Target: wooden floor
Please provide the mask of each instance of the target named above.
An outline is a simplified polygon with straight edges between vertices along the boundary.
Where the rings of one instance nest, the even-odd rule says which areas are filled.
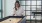
[[[10,18],[1,22],[0,23],[17,23],[21,20],[23,19],[21,18]]]

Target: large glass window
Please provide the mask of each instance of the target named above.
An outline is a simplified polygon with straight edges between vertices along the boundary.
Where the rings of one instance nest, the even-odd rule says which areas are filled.
[[[21,5],[25,5],[25,1],[20,1],[20,3]]]
[[[1,18],[1,0],[0,1],[0,20]]]
[[[1,0],[0,1],[0,11],[1,9]]]
[[[25,11],[25,6],[21,6],[21,9],[22,7]]]
[[[26,11],[26,15],[30,15],[30,11]]]
[[[36,1],[32,1],[32,5],[36,5]]]
[[[0,20],[2,17],[2,0],[0,0]]]
[[[35,18],[34,19],[34,14],[31,12],[41,12],[42,5],[42,1],[40,0],[19,0],[22,5],[21,4],[22,8],[24,5],[25,9],[24,7],[25,11],[26,16],[25,14],[27,20],[31,19],[32,20],[39,20],[37,19],[41,20],[41,14],[36,14]]]
[[[0,13],[0,20],[1,18],[1,11]]]
[[[41,12],[41,0],[19,0],[20,2],[21,7],[23,7],[25,11],[26,15],[25,16],[31,15],[31,13],[37,11],[37,12]]]
[[[24,5],[30,5],[30,1],[26,1],[26,4]]]
[[[31,6],[31,10],[36,10],[36,6]]]
[[[41,1],[37,1],[37,5],[41,5]]]
[[[26,10],[30,10],[30,6],[26,6]]]

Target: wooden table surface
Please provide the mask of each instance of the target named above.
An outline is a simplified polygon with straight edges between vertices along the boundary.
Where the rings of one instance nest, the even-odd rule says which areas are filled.
[[[10,18],[1,22],[0,23],[17,23],[21,20],[23,19],[21,18]]]

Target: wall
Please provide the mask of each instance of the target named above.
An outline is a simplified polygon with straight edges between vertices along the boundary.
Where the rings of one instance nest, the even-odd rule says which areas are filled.
[[[15,3],[16,0],[5,0],[4,3],[4,16],[7,17],[8,16],[12,16],[12,13]]]

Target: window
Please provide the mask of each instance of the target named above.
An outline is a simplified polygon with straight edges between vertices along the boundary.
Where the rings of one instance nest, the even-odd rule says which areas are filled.
[[[1,18],[1,11],[0,13],[0,20]]]
[[[1,9],[1,0],[0,1],[0,11]]]
[[[26,6],[26,10],[30,10],[30,6]]]
[[[37,6],[37,10],[41,10],[41,6]]]
[[[0,20],[1,18],[1,0],[0,1]]]
[[[41,1],[37,1],[37,5],[41,5]]]
[[[34,19],[34,14],[31,12],[41,12],[41,10],[42,6],[40,5],[42,5],[41,0],[20,0],[22,8],[23,7],[25,11],[26,16],[25,14],[27,20],[31,19],[31,20],[39,20],[37,19],[41,20],[41,14],[36,14],[37,16],[36,15]],[[31,22],[32,22],[33,21],[31,21]],[[36,21],[34,21],[34,22],[35,22]]]
[[[21,6],[21,9],[22,7],[25,11],[25,6]]]
[[[25,5],[25,1],[20,1],[20,3],[21,5]]]
[[[34,17],[38,20],[41,20],[41,16],[36,16]]]
[[[36,1],[40,1],[42,0],[38,0]]]
[[[31,6],[31,10],[36,10],[36,6]]]
[[[31,17],[31,20],[35,20],[35,17],[34,19],[32,15]]]
[[[37,0],[33,0],[31,1],[35,1]]]
[[[29,20],[30,20],[30,16],[26,16],[26,19]]]
[[[30,11],[26,11],[26,15],[30,15]]]
[[[32,5],[36,5],[36,1],[32,1]]]
[[[30,5],[30,1],[26,1],[26,4],[24,5]]]
[[[24,0],[18,0],[21,1],[26,1]]]

